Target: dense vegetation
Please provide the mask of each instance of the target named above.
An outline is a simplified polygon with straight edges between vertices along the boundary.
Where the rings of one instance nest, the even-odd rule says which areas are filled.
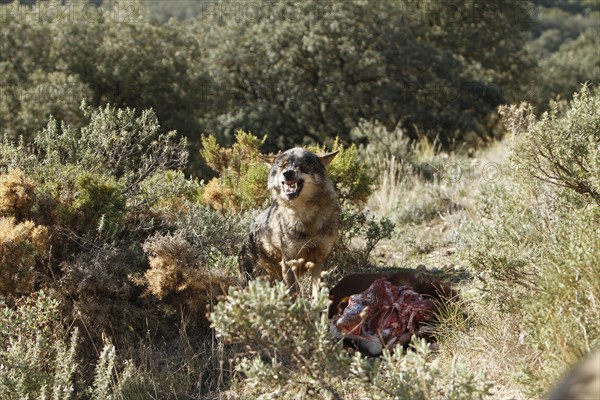
[[[264,394],[276,397],[474,399],[493,397],[538,398],[571,364],[600,344],[600,106],[597,1],[507,1],[503,3],[471,0],[300,2],[101,1],[70,3],[2,0],[0,11],[0,212],[0,398],[103,399],[255,398]],[[330,284],[349,271],[423,265],[451,278],[462,291],[461,301],[442,311],[437,353],[415,340],[413,352],[370,359],[349,355],[330,337],[325,314],[326,290],[318,302],[291,299],[281,286],[258,281],[242,289],[236,271],[236,255],[254,215],[267,204],[266,167],[258,155],[294,145],[341,151],[328,169],[343,208],[340,237],[328,262]]]

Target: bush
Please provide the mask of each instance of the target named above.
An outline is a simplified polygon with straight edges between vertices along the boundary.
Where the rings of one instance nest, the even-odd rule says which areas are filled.
[[[150,268],[144,272],[144,282],[147,287],[147,293],[154,295],[165,303],[172,306],[185,305],[187,310],[200,314],[204,313],[206,306],[210,304],[210,300],[228,284],[228,280],[226,276],[221,275],[210,269],[202,259],[202,253],[180,235],[173,236],[155,236],[148,239],[144,244],[144,250],[149,256]]]
[[[600,273],[596,267],[600,261],[600,249],[597,232],[600,221],[600,204],[597,197],[597,166],[599,133],[598,94],[592,95],[584,88],[574,99],[569,109],[561,112],[556,106],[538,122],[531,116],[529,107],[513,108],[506,123],[518,132],[511,158],[518,180],[490,186],[481,195],[478,219],[468,229],[467,257],[472,268],[480,274],[487,297],[508,317],[519,322],[524,344],[536,356],[523,360],[519,379],[526,393],[535,397],[548,390],[567,368],[592,349],[600,345],[600,332],[597,321],[600,317]]]
[[[154,173],[168,169],[181,168],[187,161],[186,140],[176,138],[175,132],[162,133],[155,113],[148,109],[138,114],[134,109],[119,109],[109,106],[95,109],[83,103],[81,108],[90,123],[79,129],[64,123],[59,126],[57,120],[51,119],[46,128],[36,135],[34,142],[37,151],[44,155],[42,164],[75,164],[90,172],[104,173],[123,180],[126,191],[133,191],[140,182]]]
[[[0,217],[0,296],[11,296],[29,293],[34,290],[42,273],[43,264],[47,257],[49,248],[49,231],[47,227],[36,225],[31,221],[18,222],[12,217]]]
[[[31,180],[18,169],[12,169],[9,173],[0,175],[0,215],[9,216],[13,216],[18,220],[23,220],[31,215],[31,210],[34,204],[35,198],[35,186]]]
[[[228,296],[215,306],[215,310],[211,315],[212,325],[220,336],[227,342],[240,343],[245,349],[237,366],[251,391],[248,396],[270,393],[281,398],[295,398],[299,392],[302,396],[330,398],[334,399],[367,397],[375,399],[400,398],[431,399],[478,399],[489,394],[491,386],[483,376],[477,376],[467,370],[459,361],[446,366],[436,361],[425,343],[416,341],[412,344],[415,350],[405,355],[400,351],[392,355],[386,351],[381,359],[364,358],[358,353],[353,357],[331,338],[326,312],[327,298],[326,291],[322,291],[317,302],[311,302],[302,298],[292,299],[281,282],[271,286],[261,280],[251,282],[246,289],[230,288]]]
[[[371,264],[371,256],[373,251],[379,242],[384,239],[390,239],[395,229],[395,225],[389,218],[385,217],[378,218],[368,212],[347,206],[342,208],[339,234],[338,239],[334,245],[332,252],[327,262],[328,265],[335,267],[342,271],[350,271],[360,268],[364,268]]]
[[[335,187],[338,193],[339,199],[342,205],[346,203],[357,207],[365,204],[372,191],[371,180],[367,172],[367,166],[365,162],[360,159],[357,146],[353,143],[345,147],[337,136],[330,151],[339,151],[327,168],[327,172]],[[324,147],[314,146],[307,149],[316,153],[323,153],[328,151]]]
[[[151,177],[169,170],[183,167],[187,162],[186,140],[175,138],[175,132],[161,133],[156,116],[150,110],[137,113],[130,109],[121,110],[108,106],[97,110],[83,104],[82,111],[89,120],[87,125],[79,128],[51,119],[46,128],[37,134],[32,145],[14,144],[4,141],[0,153],[0,166],[7,169],[19,168],[38,184],[38,198],[33,207],[37,213],[33,217],[48,224],[54,224],[61,230],[81,236],[88,240],[100,240],[101,234],[113,240],[125,230],[135,231],[139,228],[147,229],[151,215],[150,205],[157,201],[157,194],[147,190]],[[125,229],[124,220],[129,223]]]
[[[88,388],[79,380],[82,367],[77,355],[79,344],[79,334],[77,329],[70,331],[64,327],[59,302],[43,292],[36,292],[30,296],[19,300],[15,309],[3,308],[0,323],[0,395],[3,399],[11,400],[38,399],[65,400],[89,396],[91,400],[124,399],[124,394],[132,392],[137,380],[132,375],[132,368],[117,369],[115,347],[106,339],[96,364],[92,369],[93,378]]]
[[[240,130],[235,135],[236,141],[231,148],[225,148],[218,145],[215,136],[203,136],[202,141],[203,148],[201,154],[207,165],[219,174],[219,178],[213,178],[204,189],[203,196],[204,202],[219,211],[231,211],[235,212],[246,211],[251,208],[262,207],[270,196],[267,190],[268,170],[266,163],[262,162],[259,157],[259,148],[265,142],[266,137],[260,139],[253,135]]]
[[[517,135],[513,159],[517,171],[527,178],[532,178],[570,189],[582,195],[588,195],[600,203],[600,171],[599,167],[600,151],[600,88],[591,93],[585,86],[580,92],[575,94],[568,110],[562,114],[558,103],[552,103],[550,111],[543,114],[540,120],[536,121],[531,108],[525,105],[508,107],[503,109],[508,125]]]
[[[62,325],[60,314],[59,303],[41,292],[19,302],[16,309],[3,308],[0,323],[0,379],[0,396],[4,399],[32,399],[46,398],[54,400],[72,399],[75,391],[76,353],[78,334],[76,330],[70,334]]]

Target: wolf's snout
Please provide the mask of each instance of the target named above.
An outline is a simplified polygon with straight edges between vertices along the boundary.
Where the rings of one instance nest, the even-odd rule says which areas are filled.
[[[295,171],[291,170],[287,170],[283,172],[283,174],[284,178],[288,181],[292,181],[296,180],[296,175]]]

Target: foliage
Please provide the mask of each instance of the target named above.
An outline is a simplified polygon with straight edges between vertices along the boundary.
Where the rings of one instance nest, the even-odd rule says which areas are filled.
[[[154,236],[146,240],[143,249],[149,256],[150,268],[144,272],[144,283],[147,287],[147,293],[151,294],[171,305],[185,305],[188,311],[203,313],[214,292],[219,292],[228,282],[228,277],[212,274],[209,268],[203,263],[201,258],[202,254],[180,235],[172,236]]]
[[[203,198],[204,202],[217,210],[238,212],[262,206],[270,196],[266,188],[266,184],[268,177],[268,166],[259,159],[259,147],[266,141],[266,136],[261,139],[251,134],[240,130],[236,134],[236,141],[231,148],[220,147],[214,136],[203,136],[202,141],[203,148],[201,154],[206,164],[219,174],[219,178],[214,178],[204,187]]]
[[[271,286],[259,280],[251,282],[246,290],[230,288],[227,298],[218,304],[211,316],[213,326],[224,341],[244,344],[246,349],[238,365],[238,370],[254,389],[253,394],[269,392],[282,398],[292,398],[291,393],[300,393],[306,396],[341,399],[345,393],[364,395],[374,399],[399,398],[434,399],[454,398],[459,399],[477,399],[489,394],[490,386],[485,377],[475,375],[458,363],[452,366],[453,378],[449,379],[450,370],[433,359],[426,344],[421,342],[412,342],[415,350],[405,355],[401,352],[392,355],[388,352],[380,359],[364,358],[358,353],[353,357],[334,342],[329,332],[329,322],[324,311],[327,304],[326,292],[322,291],[316,303],[300,298],[292,300],[281,283]]]
[[[394,159],[398,164],[398,172],[405,176],[414,175],[426,181],[431,181],[447,179],[446,168],[449,161],[448,153],[443,152],[437,139],[431,141],[426,137],[422,137],[418,140],[411,140],[404,129],[400,126],[396,126],[393,130],[389,130],[379,122],[362,120],[352,133],[357,140],[368,138],[368,143],[360,147],[360,156],[366,161],[369,172],[373,178],[377,179],[382,177],[387,168],[384,160]]]
[[[464,62],[466,50],[454,48],[440,39],[424,35],[437,20],[428,21],[430,8],[412,10],[416,3],[391,1],[353,1],[325,3],[309,0],[291,6],[287,3],[275,3],[267,10],[261,9],[251,23],[239,23],[239,19],[215,13],[215,29],[206,35],[207,63],[213,67],[214,92],[210,99],[223,104],[210,123],[216,131],[230,135],[240,127],[253,131],[267,131],[270,136],[269,148],[280,148],[308,142],[323,142],[336,134],[347,141],[351,129],[363,118],[373,118],[392,126],[402,124],[414,140],[419,132],[433,140],[438,134],[444,147],[473,134],[485,140],[491,135],[492,123],[485,118],[504,100],[497,86],[521,76],[521,71],[505,71],[506,65],[521,65],[519,52],[513,51],[525,42],[520,38],[527,26],[527,19],[520,2],[511,2],[507,8],[476,2],[432,2],[432,9],[452,10],[451,15],[470,15],[475,7],[485,8],[484,17],[472,31],[473,24],[443,22],[436,31],[468,46],[469,63],[479,66],[484,60],[477,58],[483,48],[489,51],[485,58],[486,74],[471,73]],[[496,40],[501,31],[487,31],[488,22],[496,26],[511,22],[510,39]],[[250,2],[224,2],[221,9],[244,9]],[[199,32],[206,19],[197,22]],[[496,82],[492,70],[496,76],[507,74]],[[515,13],[507,12],[513,6]],[[293,17],[286,18],[292,10]]]
[[[46,398],[54,400],[64,400],[73,398],[76,366],[76,349],[78,342],[78,333],[74,330],[69,340],[68,333],[61,323],[59,303],[41,291],[29,298],[20,301],[16,309],[3,308],[0,323],[0,384],[0,396],[4,399],[29,399]]]
[[[78,106],[83,99],[94,107],[152,108],[167,131],[174,130],[191,140],[190,145],[199,149],[198,132],[214,132],[231,143],[236,130],[269,132],[268,151],[297,144],[322,143],[335,134],[348,141],[350,131],[363,118],[379,119],[389,127],[402,124],[412,140],[423,134],[433,141],[436,136],[444,147],[466,138],[474,142],[495,136],[493,110],[527,81],[529,65],[523,51],[523,37],[529,26],[528,8],[515,0],[502,7],[475,1],[429,1],[425,3],[357,0],[324,4],[313,0],[290,4],[222,1],[208,4],[166,4],[150,1],[104,2],[98,9],[84,1],[72,4],[37,1],[33,11],[15,4],[2,4],[5,20],[1,29],[8,39],[0,45],[2,72],[0,79],[0,125],[11,141],[21,136],[29,143],[37,130],[42,128],[50,115],[77,128],[85,124],[85,117]],[[157,19],[164,21],[171,15],[186,21],[155,22],[143,3],[160,14]],[[192,170],[203,177],[207,171],[201,170],[194,150]]]
[[[150,110],[145,110],[138,114],[134,109],[120,109],[113,107],[93,108],[83,103],[82,109],[90,123],[79,129],[63,123],[59,126],[57,120],[51,119],[46,128],[36,135],[34,143],[37,151],[44,155],[43,164],[55,163],[68,164],[76,164],[90,172],[101,172],[124,181],[126,191],[131,191],[144,179],[156,172],[168,169],[180,168],[187,162],[186,139],[176,138],[175,132],[162,133],[155,113]]]
[[[591,94],[588,88],[584,87],[580,92],[575,94],[568,110],[562,114],[558,104],[553,103],[549,112],[545,113],[537,123],[529,107],[523,105],[506,109],[508,124],[517,135],[513,160],[517,170],[522,175],[569,189],[583,195],[587,195],[600,202],[600,115],[600,89]]]
[[[34,289],[41,273],[42,267],[49,248],[49,231],[47,227],[37,225],[31,221],[16,222],[15,217],[0,217],[0,296],[9,296],[29,293]]]
[[[18,169],[14,169],[5,174],[0,175],[0,215],[12,215],[19,220],[25,219],[30,215],[35,199],[35,186],[31,180]]]
[[[395,228],[395,224],[387,217],[378,218],[365,212],[352,207],[347,206],[342,208],[340,227],[338,239],[333,248],[328,264],[335,266],[342,270],[350,270],[359,266],[364,267],[370,264],[372,253],[378,243],[384,239],[390,239]]]
[[[490,186],[481,194],[479,219],[469,227],[467,255],[471,267],[479,273],[488,299],[510,318],[519,320],[526,347],[536,356],[522,361],[521,385],[532,396],[538,396],[555,382],[569,365],[600,344],[600,332],[597,321],[600,316],[599,298],[600,288],[600,275],[596,267],[600,261],[600,247],[598,243],[598,227],[600,223],[600,207],[595,190],[598,173],[594,165],[598,158],[598,95],[590,95],[585,87],[573,100],[568,110],[560,111],[555,106],[537,122],[529,113],[529,107],[514,108],[507,123],[518,131],[511,159],[518,178],[525,178]]]
[[[599,81],[598,70],[600,59],[596,50],[598,46],[597,23],[599,8],[592,2],[579,1],[573,2],[549,2],[540,0],[535,2],[537,22],[534,26],[527,46],[532,56],[539,60],[536,68],[537,72],[528,89],[529,93],[525,96],[524,100],[533,103],[538,111],[548,109],[548,102],[557,98],[570,99],[573,93],[578,90],[580,85],[587,82],[593,87],[597,86]]]
[[[331,151],[339,151],[327,168],[328,175],[336,187],[341,204],[347,203],[356,206],[364,204],[371,193],[371,183],[370,178],[367,172],[366,163],[360,160],[357,147],[354,143],[347,146],[342,145],[340,138],[336,137]],[[319,146],[308,147],[308,149],[316,153],[323,153],[327,152],[326,148]]]

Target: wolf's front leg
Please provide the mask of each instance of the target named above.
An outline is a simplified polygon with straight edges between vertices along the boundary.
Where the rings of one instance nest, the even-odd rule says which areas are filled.
[[[311,262],[306,262],[306,268],[311,274],[312,297],[313,301],[317,299],[321,288],[322,268],[320,264],[315,263]]]
[[[283,279],[290,293],[295,296],[299,290],[299,285],[297,279],[296,273],[297,265],[297,260],[286,261],[284,258],[281,262],[282,273]]]

